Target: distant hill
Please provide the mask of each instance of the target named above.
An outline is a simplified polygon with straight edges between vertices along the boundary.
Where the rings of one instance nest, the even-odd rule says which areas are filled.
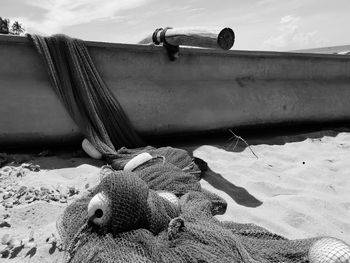
[[[328,47],[317,48],[298,50],[294,50],[290,52],[307,53],[314,53],[333,54],[349,54],[350,56],[350,45],[344,45],[340,46],[336,46]]]

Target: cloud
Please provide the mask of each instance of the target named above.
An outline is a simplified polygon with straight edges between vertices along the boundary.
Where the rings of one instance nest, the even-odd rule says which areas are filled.
[[[281,18],[278,29],[279,33],[278,35],[272,36],[263,42],[264,48],[276,50],[287,49],[291,50],[295,49],[299,49],[311,47],[315,47],[321,45],[324,41],[318,35],[318,31],[304,32],[302,31],[301,24],[302,21],[300,17],[297,17],[292,15],[288,15]]]
[[[113,20],[120,20],[124,17],[118,13],[123,10],[132,9],[141,6],[153,0],[121,0],[117,1],[85,0],[77,0],[73,1],[69,0],[27,0],[27,4],[38,7],[44,10],[45,14],[44,16],[37,20],[25,18],[22,19],[30,30],[37,32],[46,34],[61,33],[64,28],[69,26],[87,23],[95,21]]]
[[[261,0],[259,1],[258,1],[256,5],[259,6],[269,5],[276,2],[276,0]],[[278,0],[277,2],[279,2]]]

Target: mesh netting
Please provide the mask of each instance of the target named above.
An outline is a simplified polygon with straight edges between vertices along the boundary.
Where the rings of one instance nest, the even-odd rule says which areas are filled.
[[[100,184],[88,195],[70,205],[58,222],[58,229],[67,250],[67,262],[226,262],[266,262],[275,263],[279,262],[294,263],[309,262],[309,249],[320,238],[297,240],[289,240],[253,224],[243,224],[219,221],[214,215],[225,212],[226,204],[224,200],[214,194],[202,190],[199,184],[198,168],[191,158],[185,151],[168,147],[157,149],[149,147],[142,149],[131,150],[124,148],[118,152],[119,158],[113,163],[121,168],[131,159],[141,153],[146,151],[156,158],[137,167],[133,172],[117,171],[112,171],[103,177]],[[105,194],[111,203],[110,209],[111,217],[106,225],[100,226],[91,223],[87,216],[87,207],[92,197],[101,192]],[[156,193],[160,190],[175,194],[179,199],[180,209],[171,201]]]
[[[116,152],[117,147],[136,147],[143,144],[112,93],[106,86],[99,75],[82,41],[59,35],[48,38],[32,35],[31,39],[47,65],[54,88],[56,92],[83,133],[98,151],[102,153],[114,169],[104,175],[99,185],[92,191],[69,205],[57,222],[58,230],[66,250],[66,262],[206,262],[283,263],[322,262],[319,258],[341,263],[348,262],[349,255],[348,246],[344,243],[321,242],[321,238],[297,240],[289,240],[256,225],[219,221],[214,216],[225,212],[227,203],[218,196],[202,189],[199,183],[201,172],[196,163],[205,171],[205,162],[195,162],[185,151],[168,147],[157,149],[151,147],[132,149],[122,148]],[[129,161],[142,153],[149,153],[153,158],[127,172],[121,171]],[[331,254],[330,249],[338,251]]]
[[[72,118],[79,127],[86,138],[103,154],[115,154],[115,147],[136,147],[145,145],[141,139],[133,128],[131,124],[118,101],[102,79],[93,62],[83,41],[63,35],[56,35],[49,37],[44,37],[37,35],[32,35],[26,34],[34,45],[41,56],[48,70],[52,85],[56,93],[66,108]]]

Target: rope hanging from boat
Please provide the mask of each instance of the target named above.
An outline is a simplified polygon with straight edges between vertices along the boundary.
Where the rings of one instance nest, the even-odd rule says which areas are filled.
[[[55,91],[65,106],[72,118],[77,124],[86,138],[92,143],[97,150],[106,156],[110,156],[116,154],[116,148],[124,147],[131,148],[139,147],[144,145],[143,141],[136,132],[118,101],[102,79],[93,62],[83,41],[63,35],[54,35],[50,37],[44,37],[37,35],[31,35],[27,34],[27,36],[35,46],[37,50],[44,59],[46,65]]]

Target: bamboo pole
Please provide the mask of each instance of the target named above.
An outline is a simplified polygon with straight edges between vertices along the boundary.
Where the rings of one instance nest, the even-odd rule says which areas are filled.
[[[212,29],[186,28],[170,28],[163,30],[165,29],[156,30],[155,33],[147,37],[138,43],[141,44],[150,44],[154,43],[157,44],[166,42],[168,44],[175,46],[193,46],[198,47],[220,49],[229,50],[233,46],[235,39],[235,34],[231,28],[217,29]]]

